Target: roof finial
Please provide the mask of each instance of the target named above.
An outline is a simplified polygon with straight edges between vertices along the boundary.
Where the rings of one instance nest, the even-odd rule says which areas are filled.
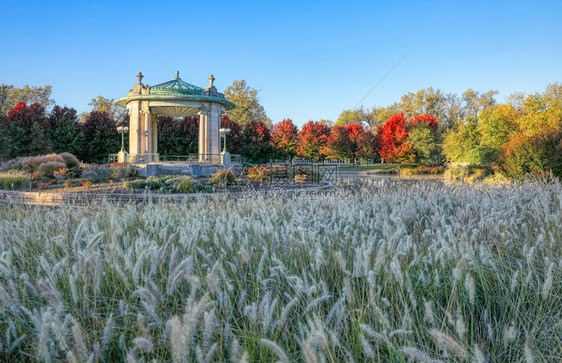
[[[136,77],[137,77],[139,85],[140,84],[142,83],[143,76],[144,77],[142,73],[143,72],[139,72]]]
[[[179,76],[179,71],[176,71],[176,74],[175,79],[177,79],[175,80],[180,79]]]
[[[210,87],[214,87],[213,86],[215,80],[215,78],[212,73],[209,78],[210,86]]]

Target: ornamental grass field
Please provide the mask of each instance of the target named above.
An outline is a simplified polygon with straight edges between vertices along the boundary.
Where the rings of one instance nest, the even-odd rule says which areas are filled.
[[[449,186],[437,182],[389,183],[382,185],[366,184],[322,194],[290,197],[275,195],[233,199],[204,199],[184,204],[156,204],[117,206],[102,203],[89,207],[40,207],[0,205],[0,361],[202,361],[304,361],[309,362],[412,361],[546,361],[562,359],[562,185],[558,182],[521,184],[501,187]]]

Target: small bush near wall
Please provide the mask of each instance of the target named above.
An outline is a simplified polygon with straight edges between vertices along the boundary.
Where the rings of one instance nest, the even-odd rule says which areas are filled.
[[[209,192],[213,191],[211,186],[204,185],[188,176],[175,176],[165,175],[160,177],[152,176],[144,180],[128,181],[124,183],[125,188],[138,189],[145,189],[157,191],[160,193],[186,193]]]
[[[401,167],[399,172],[403,175],[414,175],[435,174],[440,174],[444,172],[445,170],[445,166],[433,166],[417,165],[419,166],[409,167]]]
[[[224,188],[228,186],[231,186],[236,184],[236,176],[233,170],[231,169],[227,169],[223,170],[220,170],[215,174],[211,176],[210,183],[213,185],[219,188]]]
[[[58,161],[48,161],[50,162],[43,163],[38,166],[36,170],[41,178],[54,178],[54,172],[61,170],[59,169],[63,169],[66,167],[66,163]]]
[[[247,175],[249,180],[255,182],[261,182],[266,181],[268,176],[270,172],[266,167],[262,166],[255,166],[248,169],[247,169],[246,173]]]
[[[85,168],[82,173],[82,177],[93,183],[103,182],[107,182],[110,178],[111,171],[110,168],[102,165],[88,164]]]
[[[10,160],[5,164],[3,165],[2,170],[18,170],[33,174],[36,179],[43,178],[50,178],[54,177],[54,171],[65,168],[69,170],[69,174],[74,177],[79,177],[82,171],[78,159],[73,155],[69,153],[64,153],[60,154],[52,154],[28,157],[21,157]]]
[[[9,171],[0,173],[0,188],[6,190],[11,190],[24,189],[29,187],[30,183],[30,175],[22,171]]]

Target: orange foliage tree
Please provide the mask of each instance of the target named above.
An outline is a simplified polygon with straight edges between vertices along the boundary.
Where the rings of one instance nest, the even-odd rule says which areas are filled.
[[[291,158],[297,154],[298,138],[298,131],[297,127],[293,123],[291,119],[285,119],[275,125],[272,135],[272,141],[274,146],[279,153],[283,156]]]
[[[299,134],[299,144],[297,148],[297,154],[301,157],[313,160],[318,160],[326,156],[325,151],[326,151],[325,147],[330,133],[330,128],[326,125],[320,122],[310,121],[304,125]]]

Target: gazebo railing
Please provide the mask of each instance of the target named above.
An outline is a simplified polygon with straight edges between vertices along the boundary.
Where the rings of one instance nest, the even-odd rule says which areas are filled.
[[[129,155],[127,162],[137,164],[145,164],[151,162],[170,162],[190,164],[217,164],[222,162],[221,154],[200,154],[176,155],[170,155],[150,154],[145,154]],[[241,163],[242,159],[241,155],[232,154],[230,155],[231,163],[236,164]],[[118,154],[109,154],[109,163],[117,162],[118,158]]]

